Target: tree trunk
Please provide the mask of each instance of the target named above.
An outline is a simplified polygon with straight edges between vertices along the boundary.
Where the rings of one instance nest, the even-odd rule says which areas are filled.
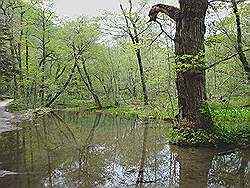
[[[26,74],[26,81],[28,81],[29,81],[29,53],[28,38],[28,32],[27,30],[25,37],[25,58]],[[27,105],[28,107],[30,102],[29,93],[29,87],[28,82],[27,82],[26,89],[26,95]]]
[[[89,87],[88,87],[90,92],[92,95],[95,101],[96,105],[98,109],[102,109],[102,106],[99,98],[95,91],[95,88],[94,90],[93,85],[88,72],[86,67],[85,60],[82,59],[82,63],[84,72],[87,79],[87,80]]]
[[[160,4],[153,6],[149,14],[150,18],[150,21],[156,21],[158,12],[162,12],[166,14],[171,18],[176,21],[176,33],[174,41],[175,43],[175,49],[177,69],[177,76],[176,81],[178,93],[179,114],[178,115],[180,122],[186,122],[181,124],[181,126],[186,126],[190,128],[208,128],[212,123],[212,119],[206,103],[206,92],[205,85],[206,83],[204,65],[204,57],[205,49],[204,45],[205,27],[205,18],[208,5],[208,0],[179,0],[180,5],[180,9],[176,8],[176,7]]]
[[[144,105],[148,105],[148,97],[146,85],[145,77],[142,61],[141,54],[139,48],[137,51],[136,49],[136,54],[138,62],[140,74],[142,87],[143,91],[144,103]]]
[[[241,24],[240,13],[239,14],[237,3],[236,4],[235,0],[232,0],[233,9],[235,16],[236,20],[237,32],[237,51],[239,55],[240,60],[242,63],[244,69],[246,73],[248,80],[249,84],[250,82],[250,67],[248,62],[246,56],[243,51],[242,34]]]
[[[26,72],[26,80],[29,80],[29,52],[28,39],[28,35],[27,37],[28,33],[26,31],[25,42],[25,58]]]
[[[177,56],[177,63],[179,62],[187,67],[187,71],[182,69],[177,70],[177,78],[176,80],[178,92],[178,102],[180,110],[180,116],[181,120],[187,121],[189,127],[196,128],[208,128],[212,124],[212,120],[206,102],[205,104],[206,97],[206,93],[205,84],[206,86],[205,72],[204,70],[200,70],[197,67],[204,65],[204,57],[205,49],[204,45],[205,27],[205,19],[206,13],[208,6],[208,0],[180,0],[181,17],[177,21],[177,27],[175,41],[175,52]]]
[[[42,37],[41,41],[42,45],[41,43],[42,53],[42,59],[39,66],[41,66],[41,70],[42,74],[41,83],[40,93],[41,101],[41,105],[44,105],[45,103],[45,67],[47,55],[47,48],[46,44],[48,44],[48,42],[46,42],[46,21],[45,12],[43,9],[42,16]]]
[[[86,68],[85,62],[86,61],[82,60],[84,62],[82,62],[84,73],[87,78],[87,82],[85,79],[83,75],[79,66],[77,64],[77,68],[81,78],[88,90],[91,94],[94,99],[94,100],[96,104],[97,109],[102,109],[102,105],[99,98],[94,89],[89,75]]]
[[[96,104],[97,109],[102,109],[102,105],[98,96],[95,91],[94,87],[93,87],[91,79],[87,70],[85,62],[87,61],[82,57],[81,58],[83,70],[86,77],[86,81],[83,74],[81,70],[77,62],[78,62],[78,58],[75,45],[73,44],[72,48],[73,52],[73,57],[77,68],[80,75],[81,79],[84,83],[88,90],[91,94],[94,99],[94,100]]]
[[[15,53],[13,41],[13,33],[11,33],[10,39],[11,37],[10,44],[10,50],[13,63],[12,61],[12,66],[13,82],[14,86],[13,90],[14,88],[13,93],[13,99],[15,100],[17,99],[18,91],[18,87],[16,75],[16,62],[14,56],[15,58]]]
[[[19,39],[18,45],[17,49],[18,47],[18,57],[17,57],[19,68],[19,77],[22,82],[23,78],[23,74],[22,59],[22,46],[23,30],[23,17],[25,12],[22,12],[20,16],[20,20],[21,28]]]
[[[50,102],[49,102],[44,106],[49,107],[56,101],[56,100],[65,90],[68,86],[71,81],[75,71],[75,69],[77,65],[77,63],[75,62],[70,74],[68,78],[64,84],[61,90],[57,92],[53,98],[52,98]]]
[[[124,10],[122,5],[120,3],[120,7],[122,11],[126,24],[128,34],[133,44],[140,44],[140,41],[138,35],[138,27],[136,26],[136,22],[138,21],[133,20],[132,15],[132,11],[131,13],[133,7],[132,6],[132,2],[133,1],[129,0],[130,7],[129,16],[127,16],[125,10]],[[145,76],[142,59],[141,52],[141,50],[140,49],[136,49],[136,54],[137,60],[139,67],[140,76],[142,89],[143,91],[144,105],[148,105],[148,94],[147,89]],[[129,22],[131,22],[132,26],[132,30],[130,27]],[[132,31],[133,29],[133,33]]]

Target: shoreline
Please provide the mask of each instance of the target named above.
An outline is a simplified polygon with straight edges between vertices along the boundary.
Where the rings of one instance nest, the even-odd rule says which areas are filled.
[[[14,122],[13,124],[15,117],[16,117],[14,113],[9,113],[11,112],[6,111],[6,109],[9,103],[13,101],[13,99],[7,99],[3,101],[0,101],[0,134],[6,132],[13,131],[19,129],[15,124]]]

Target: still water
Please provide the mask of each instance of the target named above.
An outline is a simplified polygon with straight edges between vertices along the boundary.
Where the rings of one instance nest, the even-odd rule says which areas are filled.
[[[220,187],[250,187],[250,149],[239,150],[231,153],[219,150],[196,148],[182,148],[168,144],[166,133],[170,126],[168,123],[145,120],[135,117],[114,116],[105,114],[93,114],[66,112],[55,112],[29,123],[24,123],[21,125],[22,129],[0,134],[0,188],[45,188],[49,187],[62,188],[72,188],[81,187],[85,188],[134,187],[156,187],[180,187],[187,188]]]

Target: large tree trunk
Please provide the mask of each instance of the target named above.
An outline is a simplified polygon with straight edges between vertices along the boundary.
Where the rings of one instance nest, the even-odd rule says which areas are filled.
[[[177,28],[175,42],[175,52],[177,56],[177,61],[181,62],[182,65],[185,64],[187,69],[188,70],[182,69],[177,70],[177,78],[176,80],[178,92],[178,100],[180,111],[180,119],[188,121],[188,126],[202,128],[206,128],[210,126],[212,122],[211,117],[205,103],[206,97],[206,91],[205,87],[206,83],[205,76],[205,71],[197,68],[204,64],[204,51],[205,21],[205,17],[208,5],[208,0],[180,0],[181,16],[179,20],[177,20]]]
[[[180,5],[180,9],[176,8],[176,7],[160,4],[153,6],[149,14],[150,18],[150,21],[156,21],[157,15],[161,11],[177,22],[176,23],[175,50],[177,67],[177,76],[176,80],[178,93],[179,112],[178,117],[181,122],[185,122],[184,125],[191,128],[207,128],[213,123],[206,102],[206,93],[205,86],[206,82],[205,78],[204,61],[204,52],[205,20],[206,13],[208,6],[208,0],[179,0]]]

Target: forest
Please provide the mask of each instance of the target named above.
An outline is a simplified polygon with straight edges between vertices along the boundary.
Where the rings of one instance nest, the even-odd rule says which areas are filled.
[[[195,27],[189,12],[185,17],[189,17],[185,20],[191,29],[179,28],[180,22],[177,18],[180,10],[172,6],[158,4],[152,7],[148,1],[128,1],[120,5],[119,13],[106,11],[101,16],[93,17],[82,16],[75,19],[63,19],[56,15],[53,9],[53,1],[45,1],[3,0],[0,5],[0,39],[1,45],[0,58],[0,94],[1,98],[9,97],[15,99],[9,106],[9,111],[23,111],[31,109],[35,110],[47,108],[79,111],[83,110],[100,110],[117,114],[135,114],[152,119],[160,119],[173,121],[178,130],[172,130],[171,135],[176,142],[183,142],[175,135],[186,134],[185,130],[201,128],[208,129],[215,124],[233,134],[224,142],[232,142],[237,138],[237,134],[243,134],[244,139],[249,138],[249,127],[247,123],[249,116],[249,81],[250,77],[248,60],[249,54],[249,39],[248,35],[249,23],[249,1],[230,2],[216,1],[206,2],[203,15],[196,15],[206,25]],[[183,2],[180,9],[184,9],[189,4]],[[202,1],[192,8],[199,9]],[[184,127],[184,134],[178,131]]]
[[[75,19],[63,19],[56,15],[53,9],[53,1],[45,1],[3,0],[0,5],[1,15],[0,40],[1,44],[0,85],[0,92],[1,98],[8,97],[15,99],[9,106],[10,111],[40,110],[45,108],[75,110],[100,110],[117,114],[135,114],[152,119],[160,119],[173,121],[178,130],[172,130],[171,135],[176,142],[183,142],[176,136],[186,134],[186,129],[209,129],[215,124],[223,124],[225,130],[232,133],[232,138],[228,138],[228,143],[237,138],[237,134],[243,134],[243,138],[249,138],[249,128],[246,124],[249,117],[249,69],[248,58],[249,52],[248,23],[249,3],[245,1],[219,2],[208,2],[204,8],[206,12],[200,19],[204,26],[195,27],[191,19],[181,20],[189,24],[192,29],[179,28],[180,22],[177,18],[179,9],[172,6],[157,4],[151,8],[149,1],[128,1],[120,5],[120,12],[104,12],[101,16],[93,17],[82,16]],[[230,127],[234,123],[240,124],[236,128]],[[183,3],[182,9],[190,5]],[[184,127],[184,134],[178,131]],[[202,5],[196,3],[195,9]]]
[[[249,187],[250,135],[250,72],[249,57],[250,53],[249,22],[250,4],[248,0],[127,0],[117,1],[116,10],[102,10],[101,14],[94,16],[84,14],[78,17],[70,17],[58,15],[55,9],[56,0],[0,0],[0,187],[8,188],[75,187],[187,187]]]

